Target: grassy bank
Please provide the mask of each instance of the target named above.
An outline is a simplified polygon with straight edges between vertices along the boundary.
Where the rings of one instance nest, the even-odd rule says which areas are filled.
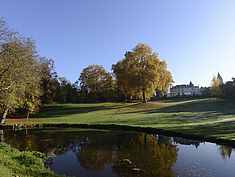
[[[44,159],[45,161],[43,154],[38,152],[21,152],[15,149],[4,143],[0,143],[0,176],[5,177],[14,177],[18,176],[23,177],[43,177],[45,176],[50,177],[54,177],[58,176],[52,173],[53,172],[47,171],[44,167]]]
[[[215,99],[194,99],[188,100],[183,99],[181,100],[174,100],[151,102],[146,104],[138,103],[108,103],[86,104],[54,104],[44,107],[39,114],[33,116],[36,118],[31,118],[29,123],[50,123],[57,124],[61,123],[78,124],[110,124],[145,127],[158,128],[165,130],[169,130],[177,132],[181,132],[194,135],[202,135],[205,137],[210,137],[228,140],[235,140],[235,103],[227,100]],[[17,119],[7,121],[8,124],[16,123],[23,120]]]

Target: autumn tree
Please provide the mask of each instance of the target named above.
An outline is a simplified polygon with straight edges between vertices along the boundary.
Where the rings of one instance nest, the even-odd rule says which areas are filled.
[[[221,81],[217,78],[214,76],[213,77],[213,78],[211,82],[210,93],[211,96],[214,97],[218,97],[222,95],[221,85]]]
[[[116,77],[117,87],[125,94],[126,98],[130,99],[134,97],[142,98],[143,102],[147,101],[146,99],[152,96],[155,90],[158,91],[166,91],[169,87],[172,82],[172,78],[171,74],[167,69],[167,65],[165,61],[160,61],[158,54],[152,51],[151,47],[145,44],[139,44],[131,51],[126,52],[124,59],[120,60],[116,64],[112,66],[113,71]]]
[[[27,85],[25,86],[24,95],[22,99],[24,100],[24,103],[22,107],[26,109],[27,111],[27,121],[29,117],[29,114],[38,112],[41,104],[42,88],[40,84],[41,81],[43,76],[41,71],[40,68],[40,64],[33,54],[32,52],[32,54],[29,58],[29,62],[25,64],[27,65],[27,71],[25,75],[25,77],[27,77],[26,81],[25,81]]]
[[[232,148],[228,146],[222,145],[220,145],[218,149],[219,152],[223,159],[230,158],[232,153]]]
[[[91,65],[83,69],[82,73],[80,75],[79,79],[81,91],[85,93],[88,100],[89,101],[109,101],[112,96],[113,92],[113,82],[111,74],[106,71],[102,66],[98,65]]]
[[[34,42],[31,38],[26,38],[15,32],[9,29],[4,21],[0,19],[0,112],[1,116],[0,121],[4,124],[7,114],[14,111],[19,108],[27,109],[28,115],[32,112],[37,111],[40,104],[41,89],[40,86],[41,75],[39,67],[40,63],[38,61],[38,55],[36,51]]]
[[[17,108],[26,108],[29,112],[33,112],[39,104],[39,99],[41,92],[39,83],[40,79],[40,73],[38,69],[38,63],[35,57],[34,44],[30,41],[13,41],[3,45],[0,54],[0,61],[1,65],[0,70],[3,71],[0,80],[1,80],[0,103],[1,103],[0,108],[2,115],[2,124],[6,117],[7,113],[13,111]]]

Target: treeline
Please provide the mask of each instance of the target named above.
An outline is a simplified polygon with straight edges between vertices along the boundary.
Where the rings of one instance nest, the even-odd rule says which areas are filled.
[[[230,81],[225,82],[227,83],[223,83],[220,79],[213,77],[212,81],[211,86],[208,93],[211,95],[209,96],[220,98],[226,99],[230,99],[235,100],[235,78],[231,78],[233,79]]]
[[[143,44],[139,44],[131,51],[126,52],[124,58],[112,66],[113,74],[106,71],[102,65],[91,65],[83,69],[77,81],[73,84],[64,78],[58,78],[53,66],[54,66],[53,62],[48,63],[50,70],[50,77],[43,81],[42,89],[43,87],[42,103],[47,104],[53,102],[60,102],[64,103],[69,102],[77,103],[98,102],[110,101],[129,102],[132,100],[141,100],[146,103],[148,98],[149,99],[157,95],[159,97],[166,95],[169,87],[172,82],[172,78],[171,74],[167,69],[166,61],[161,61],[156,53],[152,52],[152,49],[147,45]]]
[[[226,84],[221,85],[222,95],[222,97],[227,99],[231,99],[235,100],[235,78],[232,78],[232,80],[225,83]]]
[[[74,103],[87,102],[122,101],[128,101],[140,99],[145,102],[155,94],[161,96],[165,95],[172,81],[171,73],[167,70],[167,66],[166,62],[160,60],[157,53],[153,52],[150,46],[143,44],[138,45],[131,51],[127,51],[122,59],[112,66],[112,73],[107,72],[101,65],[91,65],[83,69],[83,70],[75,83],[72,83],[63,77],[59,77],[55,69],[55,64],[53,60],[40,56],[36,50],[35,43],[32,39],[24,36],[13,30],[9,29],[5,21],[0,18],[0,105],[1,123],[4,123],[7,115],[16,111],[27,112],[27,117],[32,113],[37,112],[41,105],[55,102],[66,103],[70,102]]]

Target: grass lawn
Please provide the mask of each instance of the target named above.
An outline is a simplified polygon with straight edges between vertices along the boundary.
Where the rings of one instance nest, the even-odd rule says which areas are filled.
[[[203,135],[207,137],[214,137],[229,140],[235,140],[235,102],[225,100],[208,98],[210,99],[188,99],[160,101],[145,103],[106,103],[84,104],[53,104],[42,108],[40,113],[32,116],[35,118],[31,118],[29,123],[59,123],[82,124],[110,124],[125,125],[147,127],[160,128],[164,130],[171,130],[185,133]],[[18,122],[16,120],[8,120],[7,123],[9,124]]]
[[[15,149],[4,143],[0,143],[0,176],[3,177],[17,177],[15,176],[24,177],[45,177],[43,176],[52,177],[59,177],[59,175],[54,174],[44,168],[44,158],[42,153],[36,152],[21,152]]]

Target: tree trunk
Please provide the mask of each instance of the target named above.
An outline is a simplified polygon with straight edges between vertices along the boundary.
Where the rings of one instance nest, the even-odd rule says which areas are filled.
[[[7,112],[8,114],[8,109],[5,109],[5,110],[1,118],[1,120],[0,124],[4,124],[6,120]]]
[[[147,133],[145,133],[144,136],[144,144],[146,148],[147,146]]]
[[[30,111],[28,111],[27,116],[26,120],[27,118],[27,123],[29,118],[30,112]]]
[[[146,90],[142,89],[143,102],[143,103],[147,103],[146,96],[145,95],[145,91]]]
[[[5,140],[4,135],[4,131],[2,130],[0,130],[0,142],[4,142]]]

